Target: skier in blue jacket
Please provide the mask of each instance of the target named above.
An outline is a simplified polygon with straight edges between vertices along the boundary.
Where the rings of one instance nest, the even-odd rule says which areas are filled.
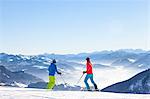
[[[56,65],[56,60],[54,59],[48,69],[49,73],[49,82],[47,86],[47,89],[53,89],[55,85],[55,74],[56,72],[61,75],[61,72],[58,71]]]

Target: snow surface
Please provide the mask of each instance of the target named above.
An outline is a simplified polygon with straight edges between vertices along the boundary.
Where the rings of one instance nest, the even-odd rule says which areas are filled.
[[[139,64],[141,65],[138,65],[138,67],[142,67],[143,64]]]
[[[129,58],[128,59],[129,61],[133,63],[137,60]]]
[[[3,73],[2,74],[8,78],[10,78],[7,74]]]
[[[14,82],[15,84],[16,85],[23,88],[27,87],[29,85],[21,84],[23,83]]]
[[[150,94],[124,94],[116,93],[100,92],[92,92],[76,91],[51,91],[43,89],[39,89],[25,88],[6,87],[0,87],[0,97],[1,97],[0,99],[28,99],[26,98],[31,99],[150,99]]]
[[[32,66],[39,69],[43,69],[48,68],[48,67],[36,65]]]
[[[9,59],[10,62],[14,61],[12,60],[14,59]]]

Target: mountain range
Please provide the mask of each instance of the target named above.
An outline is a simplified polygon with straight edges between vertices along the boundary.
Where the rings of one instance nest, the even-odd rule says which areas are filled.
[[[75,73],[78,73],[78,76],[80,76],[80,72],[85,68],[85,59],[86,57],[90,57],[92,61],[94,68],[98,70],[114,68],[118,67],[129,68],[144,70],[147,70],[130,79],[113,85],[105,88],[101,91],[121,92],[132,93],[149,93],[149,76],[147,75],[150,75],[149,71],[150,65],[150,51],[137,50],[133,50],[127,49],[128,50],[107,51],[96,52],[90,53],[70,54],[63,55],[55,54],[51,54],[31,55],[16,55],[4,53],[0,53],[0,85],[19,86],[24,86],[41,88],[45,88],[46,82],[42,81],[43,77],[47,78],[48,73],[47,69],[53,59],[57,59],[57,66],[61,72],[65,73],[64,78],[68,80],[72,78],[72,79],[76,79],[74,76]],[[64,90],[68,90],[73,89],[71,90],[77,90],[79,87],[76,89],[76,86],[68,86],[61,84],[58,85],[56,89],[60,88]],[[125,89],[127,90],[122,90]]]
[[[27,86],[32,83],[43,81],[43,80],[34,76],[30,74],[24,73],[24,71],[19,71],[13,72],[7,69],[3,66],[0,66],[0,85],[7,86],[14,86],[23,87]]]
[[[122,66],[131,67],[142,68],[146,69],[146,68],[150,67],[150,51],[146,51],[138,49],[137,50],[127,49],[125,50],[121,49],[123,50],[111,51],[105,51],[89,53],[71,54],[62,55],[56,54],[44,54],[31,56],[23,55],[15,55],[3,53],[0,53],[0,65],[6,66],[7,67],[13,71],[20,70],[25,70],[29,68],[29,70],[35,69],[37,68],[42,70],[43,69],[47,69],[48,65],[49,66],[52,59],[56,59],[58,63],[58,67],[60,64],[60,67],[68,69],[74,69],[74,66],[82,66],[84,65],[80,62],[84,62],[86,57],[90,57],[93,62],[100,65],[105,67],[103,63],[108,63],[113,66]]]

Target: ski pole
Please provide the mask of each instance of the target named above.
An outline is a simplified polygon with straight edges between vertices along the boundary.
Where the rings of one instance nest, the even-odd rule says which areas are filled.
[[[67,84],[61,74],[60,76],[62,79],[65,85],[67,85]]]
[[[84,74],[84,72],[78,81],[77,84],[80,82]]]

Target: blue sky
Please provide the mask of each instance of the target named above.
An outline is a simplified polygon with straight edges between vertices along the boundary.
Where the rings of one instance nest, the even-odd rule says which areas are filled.
[[[89,52],[105,50],[114,50],[127,48],[140,49],[150,50],[150,21],[149,17],[150,13],[150,2],[147,0],[0,0],[0,52],[4,52],[18,54],[29,54],[52,53],[62,53],[60,54],[72,53]]]

